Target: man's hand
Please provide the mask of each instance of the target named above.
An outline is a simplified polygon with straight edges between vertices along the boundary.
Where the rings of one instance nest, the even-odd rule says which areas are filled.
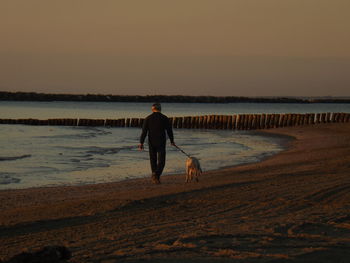
[[[143,144],[139,144],[138,147],[139,151],[142,151],[144,149],[144,145]]]
[[[176,147],[176,146],[175,142],[172,142],[171,145],[175,147]]]

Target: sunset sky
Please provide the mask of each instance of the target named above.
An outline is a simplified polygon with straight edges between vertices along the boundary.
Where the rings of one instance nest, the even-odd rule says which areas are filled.
[[[344,0],[123,0],[0,0],[0,91],[26,91],[60,93],[89,93],[143,95],[163,94],[168,95],[263,96],[350,96],[350,0]]]

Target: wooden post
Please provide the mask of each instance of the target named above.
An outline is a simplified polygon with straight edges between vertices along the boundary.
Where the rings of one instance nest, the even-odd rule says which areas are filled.
[[[227,129],[231,130],[232,128],[232,115],[228,115],[227,118],[227,124],[226,129]]]
[[[256,129],[261,129],[261,114],[256,114],[256,116],[255,125]]]
[[[218,116],[217,115],[213,115],[213,117],[211,127],[214,129],[218,128],[217,127],[218,120]]]
[[[266,125],[265,127],[266,118],[266,114],[261,114],[260,120],[261,118],[260,123],[260,127],[261,129],[265,129]]]
[[[173,128],[178,128],[179,118],[180,117],[174,117],[173,126]]]
[[[182,120],[182,128],[187,128],[187,116],[183,116],[185,117],[182,117],[181,122]]]
[[[195,120],[194,122],[194,118],[192,115],[190,118],[189,116],[188,124],[188,128],[193,129],[194,128]]]
[[[246,117],[246,128],[245,126],[246,130],[251,130],[252,126],[252,121],[253,117],[252,119],[252,114],[247,114]]]
[[[236,129],[236,127],[237,115],[233,115],[232,118],[232,126],[231,124],[232,128],[232,129]]]
[[[277,128],[279,127],[279,124],[280,114],[274,114],[274,127]]]
[[[337,123],[339,118],[339,113],[333,113],[333,122]]]
[[[210,115],[206,115],[205,118],[204,125],[205,129],[210,129],[211,118]]]
[[[273,119],[272,123],[272,127],[274,128],[278,128],[279,126],[279,114],[275,114],[277,113],[273,114],[272,120]]]
[[[213,121],[213,117],[214,119],[213,115],[208,115],[207,127],[208,129],[212,129]]]
[[[183,128],[183,117],[179,117],[178,122],[178,128]]]
[[[38,126],[39,125],[43,125],[41,126],[45,125],[48,125],[48,120],[39,120]],[[75,126],[77,126],[77,119],[74,121],[76,121]]]
[[[257,114],[252,114],[252,116],[251,129],[253,130],[257,129],[257,122],[256,124],[257,118]]]
[[[249,130],[250,128],[251,117],[250,116],[252,115],[248,114],[245,114],[245,119],[244,126],[245,130]]]
[[[246,130],[247,128],[248,119],[248,115],[246,114],[242,114],[242,125],[241,123],[242,130]]]
[[[137,124],[138,120],[139,119],[133,118],[131,118],[130,125],[130,127],[137,127],[138,126],[138,122]]]
[[[169,123],[172,128],[173,126],[174,118],[172,117],[167,118],[169,119]]]
[[[237,114],[236,121],[236,128],[237,130],[241,129],[241,123],[240,125],[241,121],[241,114]]]
[[[296,124],[296,117],[297,115],[293,113],[292,115],[291,113],[291,126],[295,126]]]
[[[190,128],[194,128],[192,126],[193,122],[192,124],[193,117],[189,117],[191,116],[187,117],[187,128],[192,129]]]
[[[140,126],[139,123],[139,118],[136,118],[135,121],[135,127],[139,127]]]
[[[308,114],[306,113],[305,112],[303,121],[302,125],[304,125],[304,126],[308,124]]]
[[[311,115],[313,114],[309,113],[307,115],[306,125],[310,125],[311,123]]]
[[[248,114],[242,114],[241,124],[241,128],[242,130],[246,130],[247,124],[247,118],[248,120],[247,115]]]
[[[184,121],[184,117],[179,117],[178,128],[183,128]]]
[[[80,120],[79,118],[79,122],[78,125],[81,126],[87,126],[87,119],[81,118]],[[55,119],[49,119],[49,125],[57,125],[57,120]]]
[[[313,114],[311,113],[309,113],[307,117],[308,121],[307,119],[307,124],[309,125],[313,124],[312,118]]]
[[[221,125],[221,120],[222,120],[220,115],[216,115],[215,122],[215,129],[220,129]]]
[[[346,116],[346,122],[350,122],[350,113],[347,113]]]
[[[201,123],[200,125],[201,120],[201,116],[196,116],[195,119],[195,128],[198,129],[201,127]]]
[[[202,129],[206,129],[207,127],[207,123],[208,117],[209,116],[206,115],[202,116],[202,119],[200,128]]]
[[[196,125],[197,129],[202,129],[203,120],[203,116],[197,116],[196,119]]]
[[[315,113],[311,113],[313,114],[310,114],[309,124],[313,124],[311,125],[315,124]]]
[[[267,114],[266,117],[265,128],[268,129],[270,128],[270,124],[271,114]]]
[[[122,126],[121,119],[117,119],[114,121],[113,122],[116,128],[117,127],[121,127]]]
[[[304,114],[299,114],[299,119],[298,124],[300,127],[303,123],[304,118]]]
[[[184,116],[183,121],[182,128],[187,128],[188,118],[188,116]]]
[[[126,119],[122,118],[124,119],[120,119],[120,127],[126,127]]]
[[[199,116],[195,116],[194,119],[194,128],[197,129],[199,128],[199,124],[200,118]]]
[[[110,119],[106,119],[105,126],[109,127],[113,127],[112,126],[113,121],[112,123],[113,120]]]
[[[248,130],[249,116],[248,114],[242,114],[244,115],[243,130]]]
[[[344,121],[347,122],[349,122],[350,120],[350,113],[345,113],[345,117]]]
[[[105,126],[105,119],[101,119],[97,120],[97,125],[100,126]]]
[[[286,114],[280,114],[279,125],[279,127],[284,127],[284,121],[286,117]]]
[[[245,114],[240,114],[239,117],[239,129],[242,130],[246,127],[244,127],[245,118]]]
[[[220,127],[220,115],[215,115],[214,120],[215,120],[215,124],[214,125],[215,129],[219,129]]]
[[[298,126],[300,121],[300,114],[296,114],[295,119],[295,125]]]
[[[331,122],[331,113],[329,112],[327,113],[326,114],[326,122],[329,123]]]
[[[115,127],[116,125],[116,120],[111,119],[107,119],[105,125],[111,127]]]
[[[269,126],[270,128],[274,128],[275,126],[275,114],[271,114],[270,117],[270,121]]]
[[[320,123],[320,113],[316,113],[315,116],[314,124],[315,123],[316,124]]]
[[[199,129],[204,129],[205,127],[205,116],[200,116],[199,119]]]
[[[273,128],[278,128],[279,127],[280,115],[276,113],[274,114],[273,115]]]
[[[346,119],[346,113],[342,112],[344,113],[341,113],[341,122],[344,123]]]
[[[222,115],[221,118],[221,127],[219,128],[223,129],[227,129],[227,115]]]
[[[271,115],[270,126],[271,128],[275,128],[279,125],[276,123],[277,119],[277,114],[273,114]]]

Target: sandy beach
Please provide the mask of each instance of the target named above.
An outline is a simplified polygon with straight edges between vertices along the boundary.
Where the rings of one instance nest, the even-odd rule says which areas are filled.
[[[0,191],[0,260],[6,260],[23,251],[33,251],[48,245],[63,245],[73,252],[72,262],[99,262],[103,263],[126,262],[350,262],[350,123],[336,124],[320,124],[311,126],[273,129],[264,132],[294,137],[285,151],[258,163],[206,172],[202,176],[199,183],[184,183],[184,175],[163,176],[161,185],[153,185],[149,178],[107,184]]]

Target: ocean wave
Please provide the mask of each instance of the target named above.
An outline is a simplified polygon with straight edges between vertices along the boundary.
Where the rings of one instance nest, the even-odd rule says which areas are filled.
[[[21,180],[17,178],[15,178],[8,174],[0,174],[0,185],[11,184],[15,183],[19,183]]]
[[[85,153],[99,155],[111,154],[112,155],[118,153],[122,150],[130,150],[135,147],[115,147],[111,148],[111,147],[106,148],[102,147],[90,147],[92,148]]]
[[[33,155],[27,154],[25,155],[18,156],[2,157],[0,155],[0,161],[10,161],[22,159],[31,157]]]
[[[70,131],[80,132],[81,133],[67,134],[58,134],[48,135],[38,136],[34,138],[46,138],[53,139],[51,138],[58,139],[85,139],[94,138],[111,134],[113,133],[110,131],[105,130],[92,127],[69,127]],[[66,127],[60,127],[62,131]]]

